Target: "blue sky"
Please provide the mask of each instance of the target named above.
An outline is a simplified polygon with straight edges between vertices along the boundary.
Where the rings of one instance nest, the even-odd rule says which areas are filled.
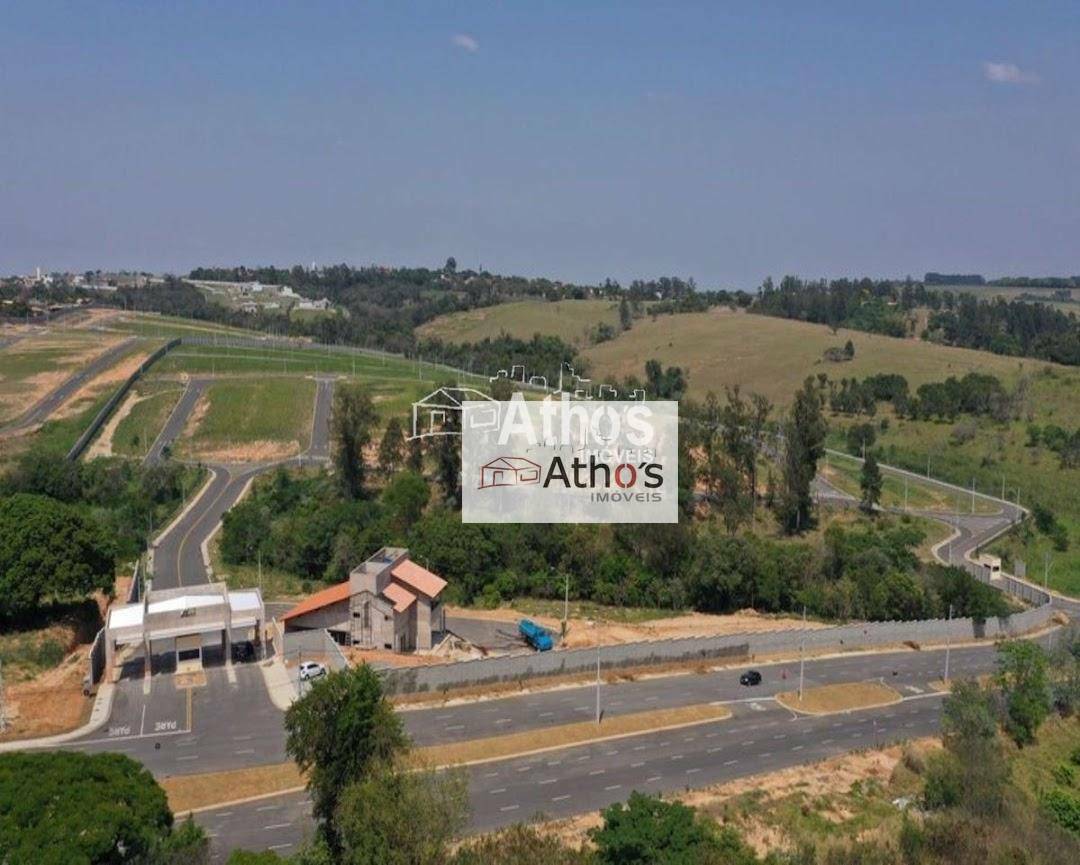
[[[332,262],[439,265],[450,254],[464,266],[585,281],[668,275],[694,276],[702,286],[755,287],[765,275],[921,275],[924,270],[1080,274],[1080,58],[1080,4],[1073,2],[706,2],[702,3],[488,2],[54,2],[39,0],[0,6],[0,272],[126,267],[179,271],[201,264]]]

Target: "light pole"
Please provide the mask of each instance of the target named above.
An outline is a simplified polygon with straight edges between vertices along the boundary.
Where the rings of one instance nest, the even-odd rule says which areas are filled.
[[[803,611],[803,628],[800,643],[800,661],[799,676],[798,699],[799,703],[802,703],[803,696],[804,674],[805,649],[806,608],[804,604]]]
[[[596,722],[599,727],[601,720],[601,694],[600,690],[601,686],[600,671],[601,667],[600,654],[600,645],[599,638],[597,642],[596,693]]]
[[[945,668],[944,669],[944,683],[948,686],[949,676],[950,648],[951,646],[950,629],[947,624],[946,637]],[[951,626],[952,606],[950,603],[948,610],[948,617],[947,622]]]

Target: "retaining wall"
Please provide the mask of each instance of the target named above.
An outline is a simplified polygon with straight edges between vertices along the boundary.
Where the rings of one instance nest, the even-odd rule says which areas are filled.
[[[1015,636],[1048,624],[1054,611],[1049,604],[998,619],[981,622],[965,619],[859,623],[819,629],[804,629],[644,642],[604,647],[601,651],[601,667],[608,672],[629,667],[717,660],[780,653],[797,653],[802,646],[811,651],[840,651],[913,642],[917,644]],[[596,668],[596,649],[581,649],[474,660],[449,664],[395,669],[384,672],[385,687],[389,694],[435,692],[473,686],[587,672]]]
[[[119,387],[113,395],[98,413],[67,454],[66,459],[73,462],[78,459],[105,423],[111,413],[115,410],[132,386],[145,371],[163,356],[181,343],[181,339],[173,339],[148,356],[140,365]]]

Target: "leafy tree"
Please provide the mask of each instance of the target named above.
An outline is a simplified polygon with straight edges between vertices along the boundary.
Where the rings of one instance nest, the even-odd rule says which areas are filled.
[[[603,825],[589,834],[596,846],[597,861],[603,865],[706,865],[710,863],[733,865],[750,865],[758,859],[730,826],[719,830],[715,823],[698,817],[692,808],[678,802],[669,802],[634,791],[625,804],[618,803],[602,811]]]
[[[344,384],[335,388],[333,414],[333,432],[336,448],[337,466],[343,489],[348,498],[358,498],[364,494],[365,470],[364,449],[370,444],[377,415],[370,393],[362,385]]]
[[[467,777],[464,772],[405,772],[380,768],[348,786],[342,795],[334,817],[335,829],[341,845],[340,861],[345,865],[425,865],[445,862],[449,854],[449,846],[465,827],[468,808],[468,790]]]
[[[405,534],[421,517],[430,497],[430,488],[424,478],[414,472],[406,471],[396,475],[385,488],[381,496],[381,501],[384,506],[391,524],[399,533]]]
[[[883,477],[874,455],[870,453],[866,457],[863,463],[860,475],[860,486],[862,494],[860,505],[866,512],[873,513],[875,507],[879,504],[882,491]]]
[[[1048,674],[1048,657],[1041,647],[1029,641],[1013,640],[998,645],[998,671],[996,680],[1002,692],[1005,709],[1003,725],[1007,733],[1020,746],[1033,743],[1039,727],[1048,715],[1051,708],[1051,693]]]
[[[395,416],[390,418],[380,444],[378,459],[380,469],[387,474],[393,473],[401,464],[405,450],[405,440],[400,420]]]
[[[854,358],[855,354],[855,348],[853,343],[850,339],[846,341],[844,348],[844,353],[848,359]]]
[[[435,436],[434,450],[436,466],[436,475],[443,490],[446,501],[459,510],[461,506],[461,420],[458,412],[450,411],[445,414],[442,426],[443,435]]]
[[[399,719],[384,696],[378,674],[367,663],[356,667],[330,673],[288,709],[285,716],[286,750],[308,778],[308,788],[312,796],[314,814],[333,840],[332,822],[341,794],[350,782],[361,780],[378,766],[391,760],[408,745]]]
[[[798,532],[810,525],[812,504],[811,485],[817,470],[817,465],[824,452],[826,425],[812,377],[807,377],[801,390],[797,392],[785,429],[785,447],[783,465],[783,490],[779,505],[782,523],[788,532]]]
[[[620,327],[624,331],[631,329],[633,318],[629,303],[625,295],[621,300],[619,306]]]
[[[419,474],[423,473],[424,463],[423,465],[424,456],[422,439],[418,438],[410,438],[407,444],[407,451],[405,461],[405,466],[408,470]]]
[[[17,617],[31,612],[45,599],[72,600],[82,598],[95,591],[108,591],[112,587],[114,576],[114,548],[110,540],[99,526],[83,517],[75,508],[44,496],[20,493],[0,500],[0,617]]]
[[[456,257],[451,256],[447,258],[444,268],[446,272],[451,274],[456,273],[457,267]]]
[[[147,769],[125,755],[69,752],[27,752],[0,755],[0,857],[4,862],[43,865],[111,865],[207,861],[207,843],[202,831],[190,823],[175,831],[165,793]]]
[[[935,805],[960,805],[973,814],[992,816],[1001,814],[1010,771],[997,736],[997,713],[993,694],[970,680],[958,680],[944,701],[941,727],[947,755],[941,762],[934,764],[928,775],[928,799]]]

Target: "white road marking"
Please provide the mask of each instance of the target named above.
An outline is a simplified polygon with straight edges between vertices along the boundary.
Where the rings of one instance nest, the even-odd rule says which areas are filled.
[[[570,798],[570,794],[565,794],[558,796],[554,797],[549,801],[556,802],[563,801]]]
[[[505,793],[507,788],[496,788],[488,792],[493,795]]]

